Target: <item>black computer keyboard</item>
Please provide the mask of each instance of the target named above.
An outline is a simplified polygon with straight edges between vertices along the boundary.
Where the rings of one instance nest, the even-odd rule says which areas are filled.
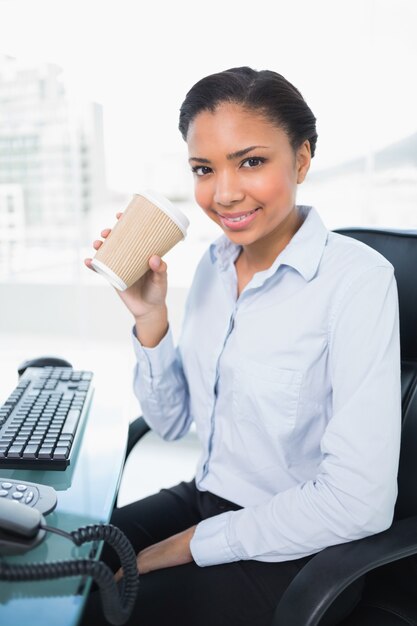
[[[29,367],[21,377],[18,384],[7,400],[0,408],[0,468],[64,470],[69,464],[76,448],[76,444],[83,420],[88,409],[93,390],[92,383],[93,374],[88,371],[76,371],[68,367]]]

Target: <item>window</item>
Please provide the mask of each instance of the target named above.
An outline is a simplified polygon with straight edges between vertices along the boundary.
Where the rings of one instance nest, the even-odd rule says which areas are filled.
[[[94,39],[94,55],[88,27],[78,38],[76,54],[70,37],[55,38],[57,59],[52,50],[43,63],[38,45],[51,29],[62,29],[61,16],[51,3],[48,20],[38,22],[31,41],[20,32],[18,12],[12,12],[2,39],[3,48],[21,46],[22,57],[0,57],[0,117],[3,126],[0,141],[0,185],[21,185],[25,196],[21,209],[27,244],[18,265],[22,280],[39,281],[49,280],[44,258],[50,248],[51,274],[60,254],[68,265],[64,280],[79,281],[83,257],[92,253],[91,243],[103,228],[115,223],[115,213],[126,206],[131,195],[140,188],[155,188],[172,199],[191,218],[188,238],[169,254],[171,286],[188,287],[196,264],[210,242],[221,233],[193,201],[193,180],[186,164],[186,149],[176,129],[178,108],[188,88],[201,76],[245,62],[281,72],[300,89],[317,117],[319,138],[316,155],[305,183],[299,187],[298,203],[314,204],[329,228],[353,224],[405,228],[417,227],[417,214],[417,97],[413,79],[417,62],[417,40],[413,29],[417,16],[415,0],[342,2],[301,0],[297,3],[271,3],[268,21],[262,11],[239,16],[239,30],[229,28],[236,20],[234,2],[222,7],[222,20],[205,13],[207,29],[202,33],[198,18],[185,36],[171,27],[161,33],[170,51],[169,58],[146,54],[154,45],[145,28],[140,41],[136,37],[136,20],[101,7],[103,30]],[[93,25],[96,16],[68,3],[68,20]],[[205,33],[216,32],[217,48],[204,60],[189,51],[212,43]],[[142,17],[144,25],[155,19],[163,4],[157,2],[148,6]],[[261,34],[262,43],[240,53],[244,39],[252,41],[254,31]],[[169,16],[189,7],[181,0],[168,9]],[[122,32],[120,45],[107,46],[110,31],[112,39]],[[54,248],[57,240],[63,242],[60,253]],[[84,272],[86,282],[98,279]],[[60,58],[66,58],[66,66],[60,69]]]

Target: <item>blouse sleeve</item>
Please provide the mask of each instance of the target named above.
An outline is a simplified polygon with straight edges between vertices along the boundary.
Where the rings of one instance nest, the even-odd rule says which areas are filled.
[[[133,329],[132,337],[134,349],[137,361],[134,374],[134,391],[140,402],[144,418],[150,427],[166,440],[175,440],[185,435],[189,429],[192,421],[189,410],[189,395],[187,382],[185,378],[178,349],[174,347],[171,328],[155,348],[146,348],[139,342]]]

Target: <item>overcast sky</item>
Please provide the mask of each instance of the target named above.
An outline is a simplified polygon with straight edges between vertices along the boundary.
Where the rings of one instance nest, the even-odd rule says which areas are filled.
[[[0,52],[21,58],[55,62],[63,67],[71,82],[84,97],[103,103],[108,178],[111,186],[122,189],[130,186],[140,163],[162,154],[186,151],[177,130],[178,109],[187,90],[202,76],[238,65],[249,65],[257,69],[273,69],[283,74],[300,89],[318,119],[319,142],[315,165],[317,169],[338,163],[401,138],[417,130],[417,90],[416,85],[417,49],[417,2],[413,0],[287,0],[211,0],[207,2],[192,0],[69,0],[0,0]]]

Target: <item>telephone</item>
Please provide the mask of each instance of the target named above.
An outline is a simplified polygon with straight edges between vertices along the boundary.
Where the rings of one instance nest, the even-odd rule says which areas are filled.
[[[0,554],[7,555],[14,555],[23,553],[37,546],[45,537],[46,531],[40,528],[41,522],[45,523],[43,516],[55,509],[57,502],[57,493],[52,487],[27,481],[20,481],[9,478],[0,479]],[[24,508],[18,505],[24,503]]]
[[[90,525],[80,528],[69,533],[47,525],[44,515],[55,508],[57,500],[55,489],[44,485],[0,478],[0,580],[11,582],[48,579],[75,576],[92,576],[99,588],[104,613],[108,621],[116,626],[124,624],[128,619],[135,603],[138,586],[138,577],[135,552],[127,538],[118,528],[109,524]],[[34,548],[44,540],[47,532],[54,532],[70,540],[78,546],[90,541],[103,540],[108,542],[119,556],[124,574],[119,590],[116,585],[112,571],[104,563],[90,559],[76,559],[46,563],[37,563],[21,565],[10,564],[1,557],[25,552]]]

